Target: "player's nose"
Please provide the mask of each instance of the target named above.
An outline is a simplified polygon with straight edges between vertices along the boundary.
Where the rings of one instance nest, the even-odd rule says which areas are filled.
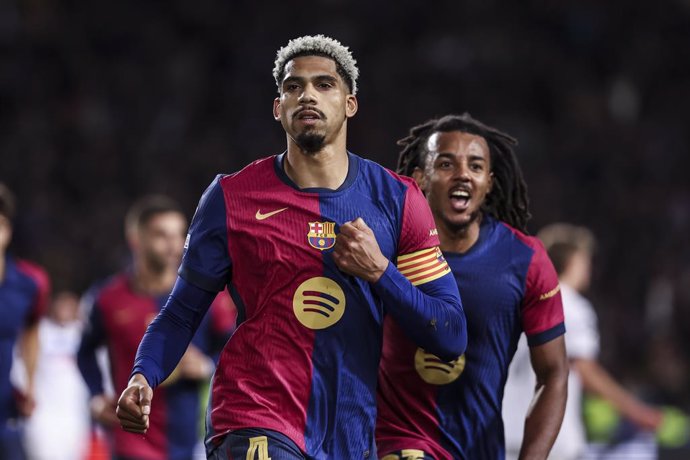
[[[305,104],[311,103],[312,104],[316,102],[316,92],[314,86],[311,84],[305,84],[298,100],[300,103]]]

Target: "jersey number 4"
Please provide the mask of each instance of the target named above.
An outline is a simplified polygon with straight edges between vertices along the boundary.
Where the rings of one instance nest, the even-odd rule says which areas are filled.
[[[249,439],[249,443],[250,441],[248,452],[247,450],[246,460],[271,460],[268,453],[268,440],[266,436],[259,436],[257,437],[253,437]]]

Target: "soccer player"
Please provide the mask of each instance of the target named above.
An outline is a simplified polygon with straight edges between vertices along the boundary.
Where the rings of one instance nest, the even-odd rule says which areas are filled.
[[[551,458],[561,460],[575,460],[585,454],[586,438],[582,415],[582,390],[586,390],[608,401],[625,417],[643,430],[654,431],[661,425],[663,416],[661,411],[644,403],[621,386],[598,362],[599,338],[596,314],[592,305],[582,294],[589,289],[592,258],[596,240],[590,229],[563,223],[554,223],[540,230],[538,236],[545,246],[558,274],[562,293],[566,324],[568,331],[565,338],[570,367],[568,398],[562,426],[551,453]],[[508,381],[506,386],[504,420],[520,428],[520,420],[514,420],[515,413],[526,409],[521,397],[526,388],[534,386],[534,376],[524,366],[520,357],[523,350],[519,345],[515,361],[510,367]],[[514,450],[521,440],[517,429],[506,440],[509,458],[515,458]],[[508,412],[507,408],[513,408],[513,413]]]
[[[399,172],[414,177],[426,195],[436,221],[443,253],[458,284],[467,318],[468,338],[467,352],[448,360],[414,344],[402,333],[394,318],[388,318],[384,328],[384,342],[379,379],[379,416],[377,426],[377,441],[380,457],[386,460],[427,458],[442,459],[495,460],[504,458],[503,424],[501,418],[501,401],[509,364],[521,333],[526,333],[531,347],[532,364],[538,376],[537,393],[524,395],[528,399],[534,396],[533,407],[527,418],[521,458],[544,459],[558,432],[566,400],[567,364],[564,348],[563,312],[556,274],[540,242],[524,233],[529,216],[526,188],[513,148],[517,142],[511,137],[464,114],[446,116],[412,128],[409,136],[398,143],[404,147],[399,158]]]
[[[24,458],[21,442],[21,434],[16,423],[17,417],[28,417],[32,412],[35,404],[33,393],[34,374],[38,355],[38,321],[47,308],[49,296],[49,280],[43,269],[31,263],[13,257],[8,251],[12,235],[12,220],[15,210],[15,200],[13,194],[4,184],[0,183],[0,312],[1,316],[0,325],[0,460],[15,460]],[[20,390],[13,387],[10,381],[10,372],[13,360],[13,348],[18,345],[19,353],[26,370],[26,387]]]
[[[163,306],[173,286],[182,254],[187,222],[177,203],[164,196],[153,195],[140,199],[129,210],[125,224],[127,240],[132,254],[132,267],[115,275],[93,293],[88,323],[83,335],[78,355],[78,363],[92,397],[90,406],[93,418],[106,426],[117,425],[114,400],[104,394],[104,380],[97,362],[96,351],[101,346],[107,346],[114,389],[119,394],[126,387],[138,345],[147,327]],[[229,296],[225,294],[217,299],[207,317],[198,319],[202,323],[188,348],[185,342],[183,359],[175,372],[159,391],[150,428],[145,438],[116,428],[113,432],[114,455],[119,460],[191,460],[199,438],[200,393],[204,383],[208,382],[215,367],[213,359],[229,336],[234,325],[233,309]]]
[[[350,51],[335,40],[322,36],[306,36],[292,40],[278,51],[274,72],[279,94],[273,105],[273,115],[286,132],[287,152],[256,161],[233,175],[218,175],[202,197],[188,235],[187,248],[170,301],[148,330],[140,346],[129,387],[119,399],[118,414],[125,429],[143,433],[149,424],[152,392],[172,368],[214,293],[229,284],[242,321],[223,351],[214,377],[207,422],[207,455],[213,459],[337,459],[374,458],[375,393],[384,315],[390,313],[413,340],[447,358],[462,353],[466,346],[465,323],[457,287],[439,250],[435,226],[426,201],[414,182],[346,151],[347,121],[357,113],[357,68]],[[425,260],[423,269],[409,269],[410,261]]]

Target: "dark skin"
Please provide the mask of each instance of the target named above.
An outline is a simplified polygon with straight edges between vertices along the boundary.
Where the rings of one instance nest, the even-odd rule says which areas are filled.
[[[491,159],[488,145],[483,137],[458,131],[434,133],[427,142],[428,153],[424,170],[417,168],[413,174],[420,187],[425,193],[436,222],[443,251],[463,253],[470,249],[477,241],[482,217],[481,207],[493,186],[493,175],[491,171]],[[568,363],[565,352],[565,342],[562,336],[541,345],[530,348],[531,363],[537,377],[537,385],[532,403],[526,418],[524,437],[519,459],[546,459],[559,431],[565,408],[567,392]]]

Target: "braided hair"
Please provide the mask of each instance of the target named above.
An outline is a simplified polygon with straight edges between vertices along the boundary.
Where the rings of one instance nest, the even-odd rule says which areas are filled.
[[[526,233],[526,225],[531,216],[526,184],[513,147],[517,145],[516,139],[471,117],[467,112],[461,115],[449,115],[436,119],[429,120],[412,128],[408,136],[397,142],[403,148],[398,159],[397,172],[404,175],[411,176],[416,167],[424,170],[428,151],[426,146],[429,138],[433,133],[459,131],[483,137],[489,147],[491,170],[493,174],[493,187],[482,206],[482,211]]]

